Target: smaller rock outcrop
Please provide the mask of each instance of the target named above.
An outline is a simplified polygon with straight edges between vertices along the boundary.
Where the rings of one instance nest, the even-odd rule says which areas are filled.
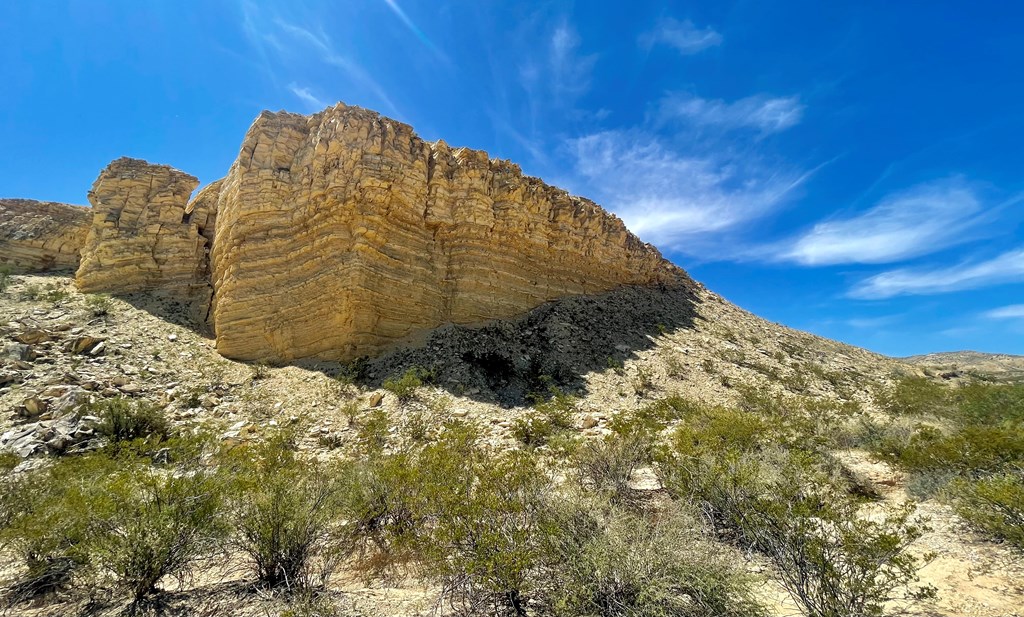
[[[184,300],[199,299],[199,305],[209,304],[208,265],[208,238],[203,236],[210,214],[206,208],[189,208],[189,197],[199,183],[197,178],[166,165],[156,165],[137,159],[121,158],[112,162],[99,176],[88,195],[93,207],[93,221],[82,252],[76,283],[81,290],[88,292],[127,293],[157,290]]]
[[[0,199],[0,267],[8,267],[15,271],[30,272],[78,268],[79,254],[88,234],[91,223],[91,212],[89,208],[53,202],[45,202],[26,199]]]

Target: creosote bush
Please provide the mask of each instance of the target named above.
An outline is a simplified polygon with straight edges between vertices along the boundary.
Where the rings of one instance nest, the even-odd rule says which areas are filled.
[[[603,508],[598,505],[568,501],[553,518],[556,532],[552,534],[553,556],[559,559],[554,576],[557,584],[552,588],[549,603],[553,614],[568,617],[579,615],[647,617],[677,616],[690,617],[755,617],[766,613],[753,594],[755,580],[743,570],[741,559],[730,550],[709,540],[705,531],[695,518],[674,507],[653,517]]]
[[[978,529],[1006,542],[1024,552],[1024,471],[1019,469],[982,478],[977,480],[961,479],[951,483],[948,494],[958,514]]]
[[[315,461],[303,459],[295,451],[289,435],[281,434],[265,443],[244,448],[234,454],[226,470],[231,478],[230,498],[232,523],[235,529],[232,544],[247,556],[257,580],[267,588],[307,589],[323,585],[347,553],[345,532],[337,524],[336,518],[345,489],[347,474],[344,468],[333,469]]]
[[[433,378],[433,373],[421,367],[411,367],[399,377],[394,377],[386,379],[382,382],[382,387],[386,390],[392,393],[402,402],[406,402],[415,398],[417,389],[430,382]]]
[[[97,434],[107,438],[112,446],[139,440],[148,440],[163,441],[170,437],[172,433],[170,426],[161,408],[155,404],[144,400],[133,401],[122,397],[105,399],[87,406],[79,412],[83,415],[91,415],[100,418],[96,428]]]
[[[658,454],[658,468],[664,484],[671,494],[703,510],[724,536],[765,554],[775,565],[789,594],[813,617],[829,617],[881,615],[885,603],[896,600],[916,601],[933,595],[932,588],[913,586],[921,560],[907,552],[907,547],[922,535],[926,528],[912,517],[913,507],[891,512],[882,521],[869,521],[858,516],[860,501],[851,484],[831,458],[812,448],[818,441],[793,432],[801,427],[813,432],[813,424],[773,422],[781,413],[771,409],[761,412],[712,408],[689,417],[677,427]]]
[[[106,476],[97,487],[90,504],[90,531],[93,537],[86,542],[90,554],[97,566],[112,574],[119,585],[129,591],[134,601],[139,601],[157,592],[157,583],[167,576],[182,577],[196,561],[221,549],[222,542],[228,530],[222,522],[223,492],[219,479],[207,471],[193,470],[176,473],[137,463],[122,463],[117,471]]]
[[[586,441],[576,451],[573,462],[582,486],[605,496],[613,503],[628,503],[633,499],[634,493],[628,484],[634,472],[649,460],[651,445],[644,436],[635,434],[620,435],[614,434],[599,441]]]

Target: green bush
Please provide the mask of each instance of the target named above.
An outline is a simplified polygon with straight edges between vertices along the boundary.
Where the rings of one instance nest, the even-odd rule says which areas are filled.
[[[875,447],[875,453],[882,458],[895,463],[904,469],[913,473],[946,470],[958,473],[995,472],[1008,464],[1024,461],[1024,432],[1016,428],[999,426],[969,425],[949,433],[931,426],[921,426],[907,438],[883,438]]]
[[[528,453],[512,451],[491,456],[489,461],[475,465],[472,482],[462,486],[463,491],[447,492],[435,496],[435,516],[425,538],[423,554],[427,577],[441,584],[443,600],[451,606],[475,613],[526,615],[528,605],[544,591],[543,567],[547,565],[545,549],[544,513],[553,491],[553,484]]]
[[[115,469],[115,463],[108,458],[96,455],[60,460],[48,467],[14,478],[5,478],[0,497],[0,546],[14,555],[24,568],[12,588],[12,600],[18,600],[64,587],[91,562],[86,540],[90,538],[91,500],[95,484]]]
[[[9,266],[0,267],[0,293],[6,292],[12,280],[11,270]]]
[[[397,566],[407,565],[422,555],[424,533],[434,519],[444,515],[442,506],[458,499],[472,485],[474,469],[482,454],[478,444],[479,432],[475,425],[455,420],[443,424],[437,439],[432,443],[414,442],[387,455],[378,449],[366,449],[356,464],[353,481],[342,505],[343,516],[349,523],[358,553],[357,568],[372,575],[390,572]]]
[[[853,504],[843,500],[824,503],[803,500],[787,501],[776,499],[752,502],[744,508],[743,532],[777,567],[784,587],[810,617],[882,616],[885,612],[885,605],[895,600],[914,601],[935,597],[935,588],[915,585],[922,560],[906,550],[928,530],[913,518],[914,504],[890,510],[882,520],[872,520],[859,517]]]
[[[97,434],[107,438],[113,444],[138,440],[153,439],[157,441],[165,440],[171,436],[171,428],[161,408],[153,403],[141,400],[134,401],[121,397],[102,400],[87,407],[80,412],[84,415],[92,415],[100,418],[96,428]]]
[[[87,308],[93,317],[103,317],[109,314],[113,304],[109,295],[105,294],[89,294],[86,298],[85,303]]]
[[[382,384],[383,388],[392,393],[402,402],[406,402],[416,397],[416,390],[432,380],[433,373],[421,367],[411,367],[399,377],[385,379]]]
[[[613,435],[598,441],[590,440],[582,444],[574,456],[574,463],[582,486],[606,496],[613,503],[629,502],[633,496],[633,492],[628,483],[634,471],[648,461],[651,455],[651,444],[640,435]]]
[[[249,448],[237,454],[227,470],[233,479],[231,495],[231,514],[235,532],[233,543],[248,559],[258,581],[267,588],[307,589],[324,584],[346,553],[346,536],[336,520],[345,491],[347,474],[297,457],[286,437],[279,436],[267,443]]]
[[[955,482],[950,486],[949,495],[958,514],[978,529],[994,537],[1005,541],[1019,549],[1024,551],[1024,472],[1018,470],[975,480],[962,479]]]
[[[673,509],[653,520],[613,510],[603,517],[592,506],[584,513],[555,519],[561,524],[551,530],[557,564],[548,602],[554,614],[567,617],[586,615],[605,617],[661,617],[665,616],[700,617],[754,617],[767,613],[755,598],[753,580],[743,569],[741,559],[731,555],[729,549],[709,541],[695,519]]]
[[[155,593],[157,583],[166,576],[181,577],[201,558],[218,551],[228,530],[222,522],[223,485],[208,472],[198,471],[171,473],[140,464],[121,463],[118,471],[107,476],[97,485],[90,501],[90,527],[91,538],[87,544],[91,558],[97,566],[114,575],[118,584],[128,590],[136,603]]]
[[[881,392],[876,398],[881,408],[891,415],[895,416],[908,415],[916,416],[933,415],[946,415],[950,410],[950,403],[949,390],[942,385],[924,377],[904,377],[899,379],[890,387]]]
[[[512,436],[519,442],[528,447],[533,448],[546,445],[558,430],[554,423],[547,417],[535,412],[529,412],[514,419],[511,429]]]
[[[723,411],[696,422],[690,421],[678,427],[658,457],[659,474],[669,493],[700,508],[725,535],[765,554],[776,566],[789,593],[814,617],[838,617],[850,615],[880,615],[884,603],[902,596],[921,562],[906,552],[907,547],[925,531],[911,519],[910,509],[893,513],[879,523],[858,518],[859,500],[849,494],[856,489],[833,461],[815,452],[784,445],[786,441],[774,439],[771,430],[760,417],[748,412]],[[907,600],[930,595],[930,588],[909,590]]]
[[[1003,384],[969,383],[954,391],[951,396],[956,409],[957,420],[965,424],[1024,428],[1024,384]]]

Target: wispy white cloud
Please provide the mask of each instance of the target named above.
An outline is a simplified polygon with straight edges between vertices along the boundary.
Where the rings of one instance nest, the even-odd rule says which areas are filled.
[[[396,0],[384,0],[386,4],[399,19],[414,35],[424,46],[440,59],[447,63],[449,59],[417,25],[400,6]]]
[[[721,44],[723,39],[722,35],[710,27],[706,28],[700,28],[694,25],[690,20],[680,21],[673,18],[666,18],[659,21],[654,29],[641,35],[638,42],[643,47],[649,49],[658,44],[662,44],[672,47],[682,54],[691,55]]]
[[[822,221],[801,235],[776,247],[776,259],[812,266],[818,266],[848,263],[889,263],[936,252],[976,238],[980,227],[989,217],[975,189],[961,177],[953,177],[917,185],[909,189],[888,195],[872,208],[855,216]]]
[[[571,140],[569,146],[577,174],[586,183],[588,190],[624,220],[629,228],[643,238],[662,247],[691,253],[710,243],[709,235],[729,231],[775,210],[806,179],[807,174],[781,171],[761,164],[757,156],[750,153],[731,155],[727,149],[686,152],[674,149],[647,131],[606,131]]]
[[[317,61],[340,69],[354,89],[367,95],[367,102],[381,107],[392,115],[400,117],[400,112],[385,90],[369,71],[353,58],[336,47],[322,28],[291,22],[275,14],[263,11],[251,2],[243,1],[241,5],[242,13],[242,30],[273,81],[277,86],[277,69],[292,70],[301,63],[308,63],[310,49],[317,52],[314,57]],[[290,83],[289,90],[309,104],[313,99],[298,94]]]
[[[1017,319],[1024,320],[1024,304],[1017,304],[1015,305],[1010,305],[990,310],[983,313],[984,317],[992,319],[1010,319],[1015,320]]]
[[[684,93],[676,93],[665,96],[660,102],[657,109],[657,119],[661,122],[683,122],[706,127],[716,127],[724,129],[753,129],[766,133],[780,132],[799,123],[805,108],[797,96],[779,97],[771,97],[761,94],[744,98],[730,103],[722,100],[711,100]]]
[[[569,103],[590,89],[592,71],[597,60],[597,54],[580,54],[581,40],[577,32],[565,22],[555,28],[551,36],[548,61],[550,70],[551,88],[558,102]],[[532,78],[538,78],[535,73]]]
[[[288,87],[293,94],[308,105],[315,110],[320,110],[328,106],[326,103],[315,96],[308,87],[301,87],[295,83],[293,81]]]
[[[880,299],[908,295],[930,295],[1024,281],[1024,248],[1007,251],[994,258],[982,261],[964,262],[951,267],[928,269],[916,269],[904,268],[881,273],[865,279],[854,286],[848,293],[850,297],[864,299]]]

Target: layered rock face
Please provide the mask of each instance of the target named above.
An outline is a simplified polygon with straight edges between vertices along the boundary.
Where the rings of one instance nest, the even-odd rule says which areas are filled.
[[[208,247],[209,239],[202,234],[213,232],[205,227],[212,218],[206,207],[209,202],[189,204],[190,195],[200,182],[194,177],[165,165],[153,165],[139,159],[121,158],[113,162],[101,172],[88,195],[93,207],[92,225],[82,251],[76,282],[80,289],[87,292],[125,293],[158,290],[186,299],[199,295],[201,303],[209,301]]]
[[[45,202],[23,199],[0,199],[0,266],[17,271],[42,271],[54,269],[74,269],[78,267],[80,251],[90,228],[91,217],[89,208],[53,202]]]
[[[407,126],[364,109],[339,105],[312,116],[263,112],[250,128],[235,164],[217,189],[216,232],[212,250],[213,316],[219,352],[229,357],[252,360],[285,361],[301,358],[348,360],[412,338],[444,323],[468,324],[509,317],[564,296],[600,292],[624,285],[691,285],[690,278],[629,232],[620,220],[590,202],[522,174],[518,166],[477,152],[423,141]]]
[[[595,204],[522,174],[519,167],[479,152],[421,140],[410,127],[367,110],[341,104],[312,116],[264,112],[253,123],[227,176],[205,187],[189,202],[198,179],[170,167],[123,157],[103,170],[89,193],[92,210],[50,205],[32,215],[53,225],[35,238],[54,265],[74,265],[77,246],[82,245],[76,283],[83,291],[121,294],[150,291],[185,302],[194,317],[214,325],[219,352],[231,358],[283,362],[305,358],[343,361],[375,354],[396,343],[410,341],[443,324],[473,324],[520,315],[548,301],[568,296],[603,292],[627,285],[693,286],[693,280]],[[29,251],[17,259],[43,264],[44,258]],[[0,239],[15,236],[0,225]]]

